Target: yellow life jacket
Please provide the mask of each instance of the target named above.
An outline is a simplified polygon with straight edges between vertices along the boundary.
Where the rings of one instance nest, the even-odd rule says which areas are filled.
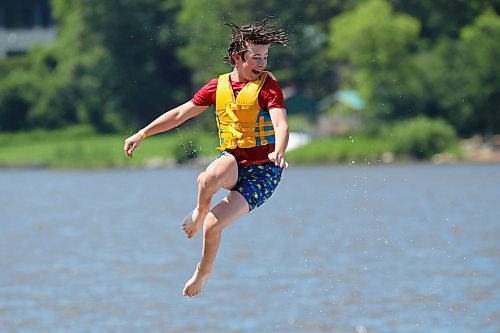
[[[268,111],[261,110],[258,101],[258,95],[268,75],[274,78],[270,72],[262,72],[258,79],[248,82],[235,98],[229,79],[230,72],[219,76],[216,94],[216,116],[220,145],[217,149],[221,151],[238,147],[241,148],[249,148],[257,146],[262,146],[275,143],[274,128]]]

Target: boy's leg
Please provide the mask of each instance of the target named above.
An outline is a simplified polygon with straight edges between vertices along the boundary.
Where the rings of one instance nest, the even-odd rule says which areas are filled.
[[[198,295],[202,290],[212,270],[220,243],[222,230],[240,217],[249,212],[249,208],[248,204],[242,195],[232,190],[226,197],[209,212],[204,221],[204,232],[202,258],[190,280],[188,280],[183,290],[183,294],[190,297]]]
[[[235,157],[229,154],[221,156],[209,165],[205,171],[198,176],[198,200],[197,205],[194,210],[187,215],[182,224],[183,229],[189,238],[193,237],[200,227],[211,208],[211,200],[215,193],[222,188],[230,190],[235,186],[238,178],[238,167]]]

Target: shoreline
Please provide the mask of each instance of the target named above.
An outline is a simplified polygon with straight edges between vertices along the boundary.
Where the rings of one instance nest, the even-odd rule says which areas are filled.
[[[205,168],[212,160],[200,159],[180,164],[168,162],[160,163],[156,161],[152,163],[137,164],[128,166],[113,166],[77,167],[49,166],[42,163],[10,164],[0,164],[0,171],[15,170],[86,170],[90,171],[109,170],[150,170],[187,169],[194,169]],[[478,158],[449,161],[436,160],[410,160],[404,159],[387,162],[381,161],[377,162],[349,163],[295,163],[291,162],[291,167],[316,167],[361,166],[365,167],[380,166],[401,166],[408,165],[408,166],[419,165],[475,165],[500,164],[500,159],[495,157],[491,159],[482,157]]]
[[[42,154],[38,146],[29,146],[27,150],[22,153],[22,157],[12,158],[12,163],[5,157],[17,154],[22,148],[5,147],[4,158],[0,163],[0,170],[15,169],[19,170],[60,169],[96,170],[105,169],[165,169],[183,167],[189,167],[196,168],[205,167],[215,159],[218,155],[206,153],[209,148],[200,146],[198,151],[203,152],[194,159],[186,159],[187,155],[178,153],[174,148],[180,146],[173,136],[170,141],[164,140],[151,140],[152,145],[139,158],[132,160],[123,157],[116,147],[121,138],[104,139],[100,138],[97,142],[88,144],[88,146],[61,146],[57,144],[43,146]],[[478,136],[462,140],[458,143],[456,152],[445,152],[436,154],[429,158],[419,160],[407,155],[396,155],[389,151],[384,152],[379,147],[378,154],[365,155],[359,154],[351,159],[336,160],[331,149],[337,149],[329,145],[318,150],[322,153],[317,156],[301,161],[302,153],[309,151],[308,144],[312,144],[311,149],[315,148],[314,140],[299,133],[291,133],[291,142],[286,154],[288,160],[292,166],[318,166],[367,165],[430,164],[459,164],[466,163],[481,164],[500,163],[500,135],[496,135],[487,141]],[[324,162],[324,156],[330,151],[333,159]],[[368,147],[373,143],[365,141],[364,146]],[[95,143],[98,147],[94,148]]]

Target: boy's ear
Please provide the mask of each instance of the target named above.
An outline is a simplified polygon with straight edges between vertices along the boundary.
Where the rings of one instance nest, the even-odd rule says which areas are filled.
[[[233,52],[232,55],[233,62],[234,60],[235,62],[239,60],[239,61],[243,62],[247,61],[245,59],[245,55],[246,51],[242,52],[244,53]]]
[[[237,60],[241,60],[241,57],[239,53],[237,52],[233,52],[231,55],[231,56],[233,60],[234,61],[236,62]]]

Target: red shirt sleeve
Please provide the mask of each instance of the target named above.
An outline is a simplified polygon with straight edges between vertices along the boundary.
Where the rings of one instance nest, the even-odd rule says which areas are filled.
[[[278,82],[270,77],[268,77],[264,83],[259,95],[259,104],[261,108],[267,111],[274,107],[281,108],[285,108],[285,102],[281,88]],[[205,85],[192,97],[192,103],[198,106],[209,106],[216,103],[216,91],[218,82],[218,78],[214,78]],[[245,85],[237,82],[232,82],[232,86],[236,93],[240,91]]]
[[[215,78],[211,80],[196,93],[193,97],[191,101],[196,105],[199,106],[209,106],[213,104],[215,104],[217,84],[218,84],[218,78]]]
[[[279,84],[277,81],[268,76],[266,79],[259,95],[259,104],[261,108],[268,111],[274,107],[281,108],[285,108],[285,102],[284,98],[283,93]]]

